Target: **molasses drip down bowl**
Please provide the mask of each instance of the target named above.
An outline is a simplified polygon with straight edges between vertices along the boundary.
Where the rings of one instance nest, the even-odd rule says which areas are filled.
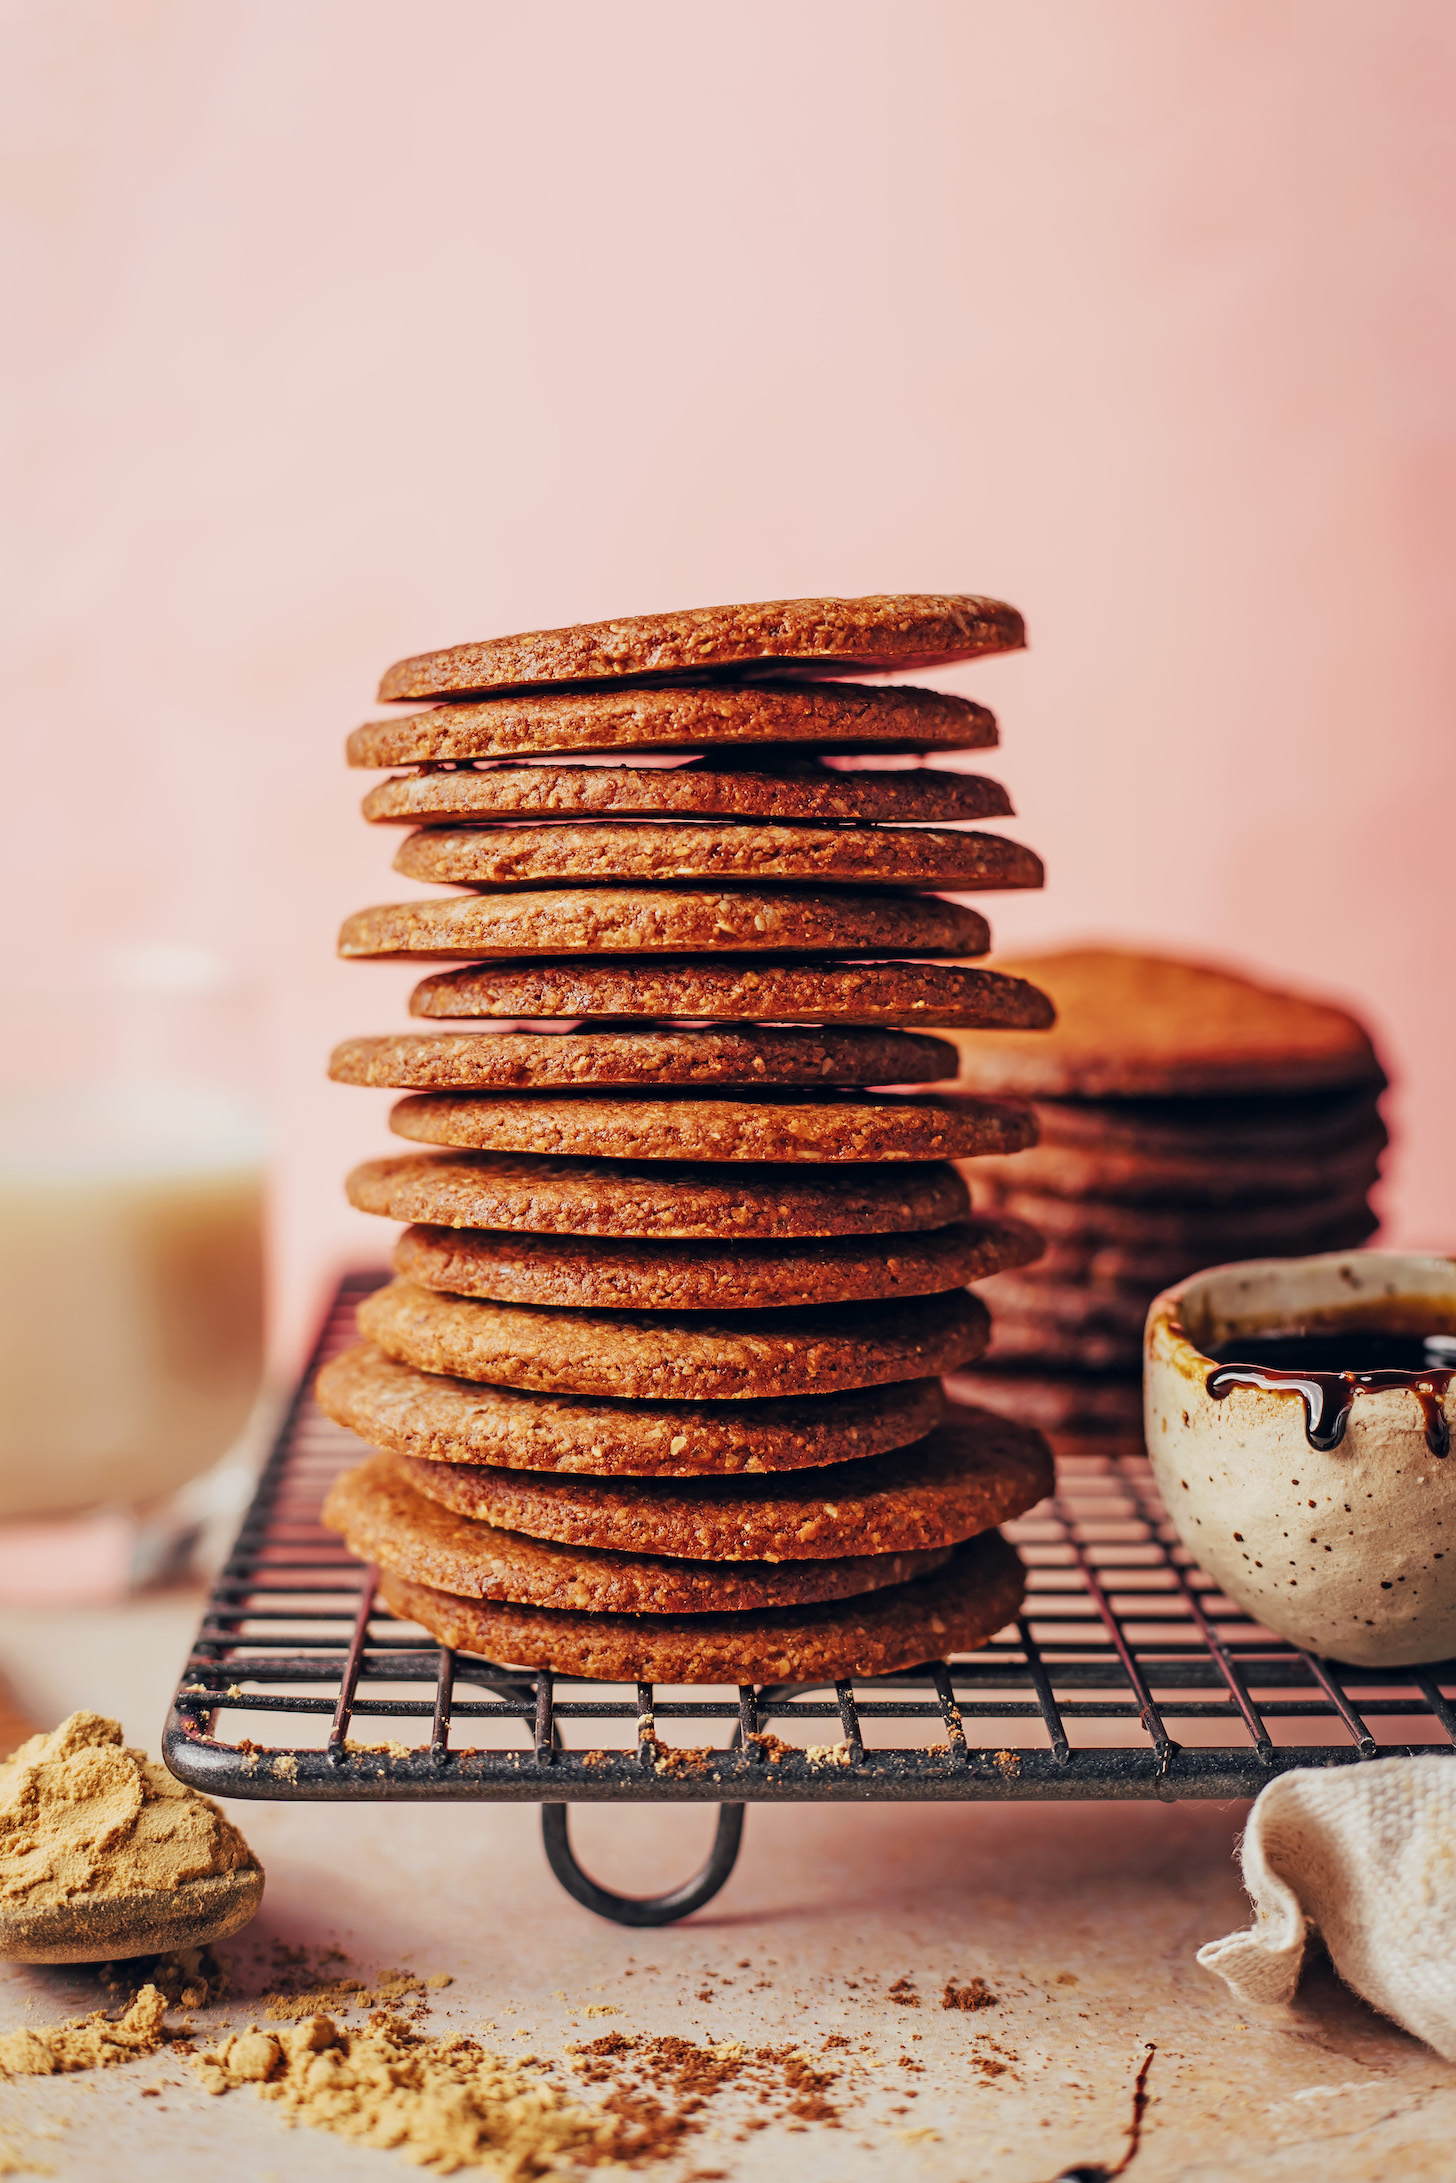
[[[1306,1650],[1362,1667],[1407,1666],[1456,1656],[1456,1261],[1445,1257],[1359,1250],[1297,1259],[1250,1261],[1201,1272],[1159,1295],[1150,1309],[1145,1332],[1144,1402],[1148,1454],[1172,1524],[1196,1561],[1235,1603],[1276,1635]],[[1305,1338],[1306,1352],[1337,1364],[1347,1339],[1352,1370],[1266,1369],[1260,1355],[1279,1357],[1273,1337]],[[1364,1369],[1378,1338],[1389,1338],[1392,1354],[1435,1338],[1426,1363],[1407,1370]],[[1240,1370],[1240,1343],[1259,1364]]]

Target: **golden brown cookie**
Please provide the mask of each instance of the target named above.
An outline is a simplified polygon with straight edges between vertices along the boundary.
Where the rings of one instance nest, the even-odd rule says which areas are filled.
[[[1040,1144],[1010,1159],[991,1159],[984,1170],[984,1181],[1080,1201],[1088,1197],[1132,1201],[1175,1202],[1182,1205],[1219,1205],[1242,1200],[1309,1199],[1323,1192],[1337,1199],[1371,1188],[1379,1176],[1379,1156],[1387,1138],[1378,1120],[1345,1145],[1311,1152],[1245,1153],[1146,1151],[1118,1146]]]
[[[1042,1142],[1077,1149],[1113,1150],[1169,1158],[1260,1159],[1338,1150],[1381,1133],[1377,1090],[1366,1088],[1273,1098],[1074,1101],[1036,1101]]]
[[[1185,1205],[1055,1196],[1049,1193],[983,1184],[977,1166],[966,1170],[978,1209],[1004,1212],[1027,1221],[1049,1239],[1096,1246],[1115,1245],[1136,1249],[1171,1248],[1195,1250],[1200,1266],[1258,1255],[1301,1255],[1308,1249],[1340,1247],[1310,1240],[1338,1228],[1353,1245],[1375,1230],[1363,1191],[1325,1199],[1253,1200],[1233,1205]]]
[[[577,1613],[466,1600],[387,1573],[379,1593],[390,1612],[425,1629],[444,1645],[509,1665],[550,1668],[561,1674],[599,1680],[745,1684],[835,1680],[889,1673],[977,1649],[1015,1618],[1024,1597],[1025,1575],[1018,1554],[996,1531],[991,1531],[957,1549],[945,1566],[908,1584],[864,1596],[844,1606],[829,1603],[740,1614],[652,1617]]]
[[[664,1018],[706,1023],[752,1020],[771,1024],[823,1023],[839,1032],[851,1026],[992,1026],[1039,1031],[1053,1021],[1052,1005],[1032,984],[974,969],[900,961],[860,963],[660,960],[644,957],[627,964],[563,961],[478,967],[428,976],[413,990],[410,1013],[431,1018],[500,1018],[529,1021]]]
[[[994,1324],[1009,1319],[1031,1319],[1054,1326],[1075,1329],[1095,1328],[1122,1333],[1140,1342],[1150,1298],[1111,1287],[1095,1287],[1043,1278],[1039,1266],[1005,1271],[984,1283],[983,1298],[992,1312]]]
[[[959,1036],[964,1080],[973,1089],[1043,1098],[1261,1095],[1381,1083],[1381,1073],[1369,1036],[1353,1017],[1336,1007],[1266,987],[1232,973],[1180,959],[1109,949],[1081,949],[1005,961],[997,967],[1033,979],[1049,993],[1057,1009],[1056,1029],[1045,1038]]]
[[[966,1184],[951,1163],[804,1167],[553,1159],[529,1155],[469,1153],[413,1154],[363,1163],[350,1174],[346,1187],[352,1205],[392,1219],[453,1228],[502,1229],[583,1237],[686,1239],[882,1236],[939,1228],[964,1217],[970,1208]]]
[[[1007,1418],[1026,1424],[1058,1439],[1107,1436],[1126,1447],[1142,1448],[1142,1388],[1140,1372],[1124,1377],[980,1367],[955,1375],[950,1391],[957,1402],[974,1403]]]
[[[379,1454],[337,1479],[321,1510],[323,1524],[341,1533],[354,1555],[414,1581],[474,1599],[506,1600],[560,1610],[654,1615],[734,1612],[852,1597],[903,1583],[942,1565],[950,1557],[950,1547],[815,1560],[721,1563],[608,1551],[529,1537],[466,1517],[415,1490],[393,1456]]]
[[[830,1089],[756,1091],[746,1086],[727,1096],[691,1089],[627,1097],[608,1093],[418,1094],[400,1101],[391,1112],[390,1126],[397,1134],[420,1142],[485,1150],[634,1160],[867,1162],[936,1160],[1018,1149],[1031,1141],[1035,1125],[1026,1107],[986,1101],[943,1101],[930,1094],[899,1095]]]
[[[939,1379],[923,1378],[800,1398],[715,1401],[657,1401],[567,1396],[492,1385],[425,1372],[361,1343],[325,1365],[316,1382],[315,1397],[327,1415],[372,1443],[418,1459],[549,1472],[672,1478],[778,1472],[827,1465],[907,1447],[932,1430],[945,1405]]]
[[[486,959],[570,953],[799,951],[856,954],[975,956],[989,947],[989,929],[977,912],[934,896],[717,887],[562,888],[513,894],[453,896],[367,908],[344,921],[337,950],[345,959],[412,956]]]
[[[987,1359],[993,1367],[1009,1364],[1028,1365],[1043,1371],[1115,1372],[1133,1375],[1140,1371],[1142,1359],[1141,1312],[1136,1329],[1094,1321],[1073,1327],[1047,1314],[1013,1312],[1003,1307],[995,1318]]]
[[[1082,1284],[1140,1296],[1148,1304],[1154,1295],[1213,1263],[1207,1248],[1185,1243],[1156,1245],[1101,1244],[1069,1240],[1047,1246],[1036,1263],[1037,1276],[1068,1284]],[[1355,1248],[1367,1241],[1379,1224],[1363,1200],[1340,1215],[1279,1236],[1273,1256],[1298,1256]],[[1266,1255],[1270,1248],[1266,1240],[1253,1249],[1252,1255]],[[1233,1257],[1251,1255],[1241,1245],[1229,1253]]]
[[[680,1312],[781,1308],[930,1295],[963,1286],[1006,1267],[1027,1265],[1040,1251],[1040,1238],[1023,1224],[974,1218],[916,1234],[761,1240],[662,1241],[412,1225],[398,1241],[392,1258],[397,1274],[431,1289],[463,1296],[573,1310],[623,1309]]]
[[[781,600],[638,615],[469,643],[396,662],[383,676],[378,692],[381,703],[450,693],[517,690],[555,684],[751,670],[766,662],[777,675],[800,668],[812,675],[906,672],[1020,648],[1026,643],[1022,616],[1005,603],[980,596],[911,594]]]
[[[656,821],[532,824],[429,828],[410,835],[394,858],[394,870],[416,880],[507,891],[655,883],[756,885],[771,880],[818,886],[925,888],[964,891],[1039,888],[1045,879],[1041,860],[1019,844],[985,832],[923,828],[703,821],[684,824]]]
[[[388,1355],[423,1371],[549,1392],[666,1401],[712,1401],[813,1395],[935,1375],[969,1362],[985,1350],[990,1316],[971,1292],[959,1288],[928,1299],[722,1315],[568,1311],[490,1303],[444,1295],[398,1279],[360,1302],[359,1331]]]
[[[619,819],[684,818],[942,825],[1012,815],[1012,805],[1003,785],[982,776],[908,765],[891,770],[835,767],[811,757],[773,759],[760,754],[735,763],[727,752],[681,764],[648,766],[497,763],[446,770],[438,765],[381,782],[363,798],[363,816],[371,822],[423,826],[512,819]]]
[[[1120,1295],[1141,1294],[1148,1300],[1155,1292],[1199,1268],[1197,1259],[1175,1249],[1153,1247],[1141,1252],[1124,1247],[1062,1242],[1046,1246],[1037,1262],[1037,1272],[1048,1280],[1070,1286],[1104,1289]]]
[[[779,760],[807,746],[842,754],[907,755],[994,747],[998,740],[996,720],[984,707],[944,692],[908,688],[763,681],[554,691],[442,705],[425,712],[367,723],[349,736],[348,762],[359,769],[423,763],[462,763],[572,753],[675,754],[706,747],[715,760],[734,748]]]
[[[401,1089],[494,1090],[781,1084],[875,1085],[938,1081],[956,1075],[957,1055],[950,1042],[907,1032],[763,1027],[674,1029],[654,1026],[636,1030],[423,1033],[352,1039],[335,1048],[328,1073],[337,1082]]]
[[[400,1469],[417,1491],[468,1517],[566,1545],[721,1561],[780,1561],[854,1554],[877,1555],[948,1546],[1022,1514],[1054,1489],[1051,1454],[1041,1434],[983,1411],[962,1409],[918,1445],[891,1454],[772,1479],[631,1480],[627,1482],[544,1477],[519,1471],[402,1458]]]

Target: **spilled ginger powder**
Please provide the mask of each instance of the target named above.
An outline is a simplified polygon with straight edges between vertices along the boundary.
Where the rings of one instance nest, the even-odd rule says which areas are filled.
[[[364,2030],[346,2030],[323,2014],[277,2033],[256,2028],[232,2036],[192,2062],[209,2091],[218,2095],[247,2085],[280,2104],[287,2119],[401,2154],[408,2162],[443,2173],[481,2167],[511,2182],[632,2158],[618,2122],[568,2100],[521,2065],[489,2052],[467,2034],[425,2037],[379,2011]]]
[[[25,2028],[0,2036],[0,2076],[47,2076],[114,2066],[157,2053],[166,2041],[164,2022],[167,2003],[156,1987],[148,1984],[118,2019],[97,2011],[44,2030]],[[0,2166],[0,2175],[11,2172]]]
[[[79,1898],[172,1890],[189,1881],[252,1867],[256,1863],[243,1837],[211,1800],[181,1783],[142,1751],[126,1747],[120,1725],[93,1712],[75,1712],[54,1731],[29,1738],[0,1769],[0,1914],[59,1907]]]

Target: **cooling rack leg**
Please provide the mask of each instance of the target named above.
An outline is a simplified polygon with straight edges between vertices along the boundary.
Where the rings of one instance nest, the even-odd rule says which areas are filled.
[[[582,1870],[571,1847],[568,1828],[568,1806],[563,1802],[542,1805],[543,1842],[548,1862],[557,1880],[575,1900],[596,1914],[628,1927],[658,1927],[687,1916],[713,1898],[731,1875],[740,1850],[745,1808],[740,1804],[720,1804],[714,1841],[708,1859],[696,1875],[676,1889],[649,1897],[624,1896],[601,1887]]]

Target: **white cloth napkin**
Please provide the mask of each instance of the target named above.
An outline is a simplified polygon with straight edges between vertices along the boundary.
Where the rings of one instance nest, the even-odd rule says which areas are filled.
[[[1456,2062],[1456,1755],[1368,1761],[1329,1769],[1298,1769],[1277,1777],[1260,1793],[1241,1844],[1242,1875],[1255,1909],[1255,1925],[1200,1948],[1198,1962],[1222,1977],[1245,2004],[1287,2003],[1295,1994],[1310,1928],[1322,1937],[1340,1977],[1367,2001],[1447,2058]]]

